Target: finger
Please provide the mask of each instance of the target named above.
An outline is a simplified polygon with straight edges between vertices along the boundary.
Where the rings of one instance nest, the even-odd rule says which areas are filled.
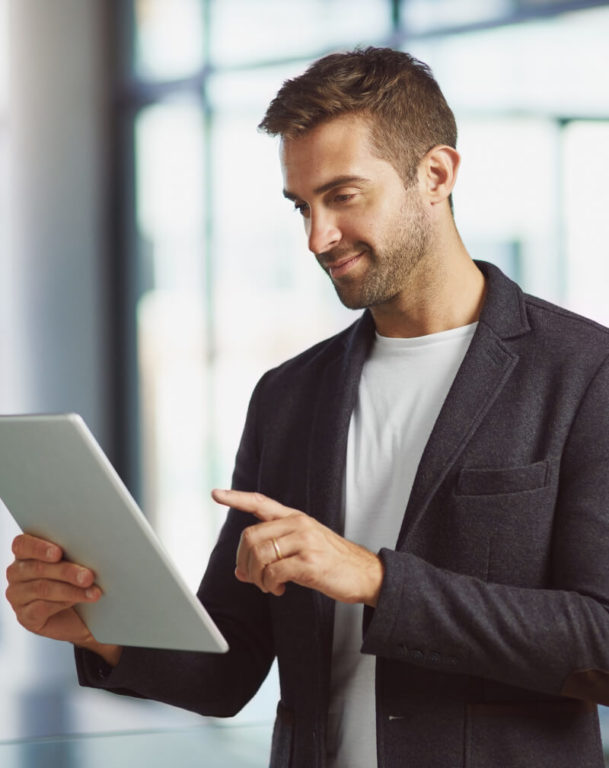
[[[288,516],[297,512],[297,510],[287,507],[272,499],[256,492],[249,492],[230,490],[213,489],[212,496],[216,502],[232,507],[241,511],[252,513],[262,521],[268,521]]]
[[[13,539],[12,548],[13,553],[17,559],[35,559],[47,562],[58,562],[63,556],[63,551],[59,546],[52,542],[27,534],[22,534]]]
[[[235,574],[239,580],[254,584],[264,591],[267,591],[264,586],[262,574],[264,569],[268,564],[273,562],[277,558],[271,539],[268,538],[261,541],[254,546],[250,546],[242,541],[239,546],[237,556],[237,562]]]
[[[6,591],[6,597],[16,612],[33,602],[41,602],[72,605],[81,602],[96,602],[101,596],[102,592],[98,586],[94,585],[85,589],[80,589],[72,585],[47,579],[37,579],[10,585]],[[56,612],[50,606],[50,612]]]
[[[302,555],[300,548],[279,559],[275,559],[264,567],[261,573],[261,589],[265,592],[269,592],[277,596],[284,594],[287,582],[292,582],[304,586],[316,588],[316,576],[311,573],[312,558]],[[285,546],[287,542],[281,542]]]
[[[265,590],[279,596],[285,592],[285,583],[294,579],[294,575],[300,572],[301,566],[298,561],[302,553],[304,542],[302,534],[298,531],[291,531],[286,535],[275,539],[276,544],[270,541],[275,557],[262,569],[261,580]]]
[[[286,587],[286,583],[291,580],[290,575],[290,569],[288,564],[282,560],[276,560],[265,568],[263,572],[263,582],[266,591],[276,596],[280,596],[284,594]]]
[[[261,574],[263,570],[267,565],[292,553],[292,550],[287,548],[285,543],[291,530],[285,530],[285,524],[279,529],[274,522],[252,527],[253,531],[249,535],[250,527],[243,532],[237,553],[235,574],[240,580],[258,582],[262,583]]]
[[[242,532],[236,556],[236,576],[241,580],[261,584],[261,572],[264,567],[278,558],[273,542],[281,540],[293,532],[302,513],[298,513],[291,516],[249,526]]]
[[[37,633],[44,633],[46,628],[53,617],[75,607],[73,602],[53,602],[41,600],[35,600],[22,607],[16,614],[19,622],[22,626],[30,631]]]
[[[9,565],[6,572],[8,584],[14,584],[35,579],[50,579],[69,583],[85,588],[91,586],[95,579],[95,575],[90,569],[65,561],[57,563],[49,563],[39,560],[17,560]]]

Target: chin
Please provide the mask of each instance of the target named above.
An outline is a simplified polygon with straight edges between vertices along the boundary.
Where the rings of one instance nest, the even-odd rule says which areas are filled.
[[[335,289],[338,297],[342,304],[347,308],[353,310],[358,310],[367,308],[369,305],[363,301],[362,297],[345,294],[345,292],[341,292],[335,285]]]

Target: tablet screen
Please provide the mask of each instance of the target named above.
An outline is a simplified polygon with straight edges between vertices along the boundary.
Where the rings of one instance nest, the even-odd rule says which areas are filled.
[[[0,417],[0,497],[23,531],[54,542],[63,548],[66,558],[92,569],[104,594],[96,604],[80,604],[77,610],[97,640],[103,643],[195,651],[226,652],[227,643],[195,595],[190,591],[167,555],[148,522],[82,419],[76,414]]]

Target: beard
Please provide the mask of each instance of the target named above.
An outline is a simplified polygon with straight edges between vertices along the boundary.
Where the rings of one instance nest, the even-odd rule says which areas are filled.
[[[403,205],[395,219],[390,225],[382,242],[375,248],[363,241],[357,241],[351,246],[343,246],[316,256],[323,269],[329,274],[329,269],[324,264],[338,261],[346,255],[364,252],[363,258],[368,262],[365,274],[358,278],[333,281],[334,288],[341,302],[349,309],[361,309],[375,306],[388,302],[404,290],[412,274],[424,260],[429,250],[430,234],[430,225],[417,189],[409,187],[406,191]]]

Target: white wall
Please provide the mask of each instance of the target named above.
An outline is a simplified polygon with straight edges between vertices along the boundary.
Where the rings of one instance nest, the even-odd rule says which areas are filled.
[[[5,392],[1,410],[79,410],[103,439],[105,408],[104,290],[105,132],[107,118],[103,50],[103,0],[12,0],[10,7],[10,84],[9,111],[12,166],[11,195],[12,246],[10,252],[8,281],[12,289],[12,386]]]

